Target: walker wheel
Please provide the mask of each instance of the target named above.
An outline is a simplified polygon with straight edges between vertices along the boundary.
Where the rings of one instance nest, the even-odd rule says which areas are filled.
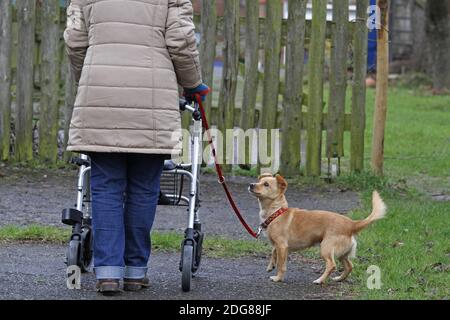
[[[190,244],[184,244],[183,248],[182,259],[182,289],[185,293],[186,292],[190,291],[191,287],[192,274],[193,264],[193,251],[194,253],[193,246]]]
[[[204,237],[204,233],[200,231],[195,231],[195,240],[196,246],[195,255],[195,259],[193,267],[193,273],[195,274],[198,270],[200,266],[201,262],[202,254],[202,246]]]
[[[80,264],[80,268],[83,273],[88,272],[92,262],[93,252],[93,242],[92,231],[90,227],[89,226],[85,226],[83,227],[82,236],[82,253]]]
[[[72,265],[78,266],[79,257],[80,247],[80,241],[78,240],[71,240],[67,251],[67,266],[74,266]]]

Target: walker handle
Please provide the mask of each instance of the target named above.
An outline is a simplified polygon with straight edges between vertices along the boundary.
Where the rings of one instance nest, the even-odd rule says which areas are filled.
[[[180,98],[179,103],[179,108],[181,112],[182,110],[182,112],[186,110],[186,106],[190,104],[183,98]]]

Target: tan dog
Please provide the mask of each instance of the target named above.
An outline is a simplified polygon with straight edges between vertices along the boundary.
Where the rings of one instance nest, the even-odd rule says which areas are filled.
[[[366,219],[359,221],[354,221],[340,214],[324,211],[311,211],[300,209],[289,209],[284,213],[274,219],[266,228],[267,235],[273,246],[271,259],[267,269],[268,273],[276,267],[278,272],[276,276],[269,277],[275,282],[283,281],[285,275],[288,252],[294,250],[301,250],[320,243],[321,255],[326,263],[326,269],[322,276],[313,282],[321,285],[336,268],[335,257],[343,264],[344,272],[339,276],[332,279],[338,281],[346,279],[352,270],[352,264],[350,258],[355,256],[357,243],[354,236],[375,221],[384,217],[387,208],[377,192],[373,191],[373,211]],[[280,212],[280,208],[289,208],[285,197],[285,193],[288,185],[285,179],[279,175],[264,174],[260,176],[258,183],[250,184],[249,191],[257,198],[260,205],[260,218],[262,223],[276,212]]]

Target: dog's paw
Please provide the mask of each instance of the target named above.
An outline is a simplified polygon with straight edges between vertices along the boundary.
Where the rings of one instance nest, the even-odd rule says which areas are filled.
[[[315,284],[319,285],[323,284],[323,280],[319,278],[320,279],[318,279],[312,282]]]
[[[275,266],[269,265],[266,270],[268,272],[270,272],[274,270],[275,268]]]
[[[271,281],[276,282],[282,282],[283,280],[284,279],[278,276],[271,276],[270,279]]]

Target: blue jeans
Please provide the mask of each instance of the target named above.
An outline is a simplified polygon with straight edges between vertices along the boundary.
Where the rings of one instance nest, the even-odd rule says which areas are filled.
[[[136,279],[144,278],[147,272],[147,266],[151,250],[151,244],[150,233],[154,219],[160,188],[160,179],[164,162],[163,156],[159,155],[116,153],[91,153],[91,175],[92,215],[94,246],[94,269],[97,279],[119,279],[123,278]]]

